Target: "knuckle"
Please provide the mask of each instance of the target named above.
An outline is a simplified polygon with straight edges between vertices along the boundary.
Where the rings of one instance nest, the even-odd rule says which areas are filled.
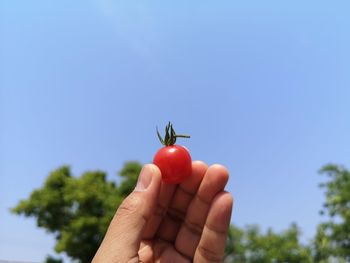
[[[117,215],[122,216],[132,215],[136,213],[139,213],[143,205],[142,204],[142,200],[133,195],[131,195],[125,199],[120,205],[117,211]]]
[[[163,217],[166,213],[167,212],[167,208],[164,206],[163,206],[159,203],[158,202],[155,210],[154,213],[156,216]]]
[[[184,226],[193,234],[198,236],[202,236],[201,235],[203,231],[203,226],[200,225],[200,224],[193,222],[187,220],[187,222],[185,219]]]
[[[166,213],[169,218],[175,222],[176,222],[180,223],[184,221],[185,217],[185,213],[182,211],[180,211],[180,210],[173,207],[170,207],[167,211]]]
[[[217,253],[209,249],[202,246],[199,246],[198,249],[199,252],[203,258],[209,262],[216,263],[221,263],[222,261],[222,256],[217,254]]]

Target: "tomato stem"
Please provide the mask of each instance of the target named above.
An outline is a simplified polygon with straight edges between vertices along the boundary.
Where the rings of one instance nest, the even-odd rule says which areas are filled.
[[[175,144],[177,138],[190,138],[190,136],[188,135],[179,134],[178,136],[176,133],[170,121],[167,126],[166,124],[165,131],[165,135],[164,139],[163,139],[158,130],[158,127],[156,127],[157,135],[161,143],[166,146],[170,146]]]
[[[190,136],[188,135],[176,135],[177,138],[190,138]]]

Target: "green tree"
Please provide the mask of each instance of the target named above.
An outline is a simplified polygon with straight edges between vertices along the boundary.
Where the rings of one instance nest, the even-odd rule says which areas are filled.
[[[244,230],[237,227],[233,225],[231,225],[229,229],[226,248],[225,249],[225,262],[229,262],[242,263],[246,262],[246,248],[244,244],[244,240],[245,234]]]
[[[12,211],[18,214],[36,218],[38,226],[45,229],[56,238],[55,251],[59,253],[64,253],[77,262],[90,262],[94,255],[117,208],[125,197],[132,191],[136,183],[138,175],[141,169],[141,164],[137,162],[127,162],[119,173],[121,181],[118,185],[112,180],[108,180],[106,174],[100,171],[87,172],[78,177],[72,175],[69,167],[64,166],[55,170],[49,174],[42,187],[33,191],[29,198],[20,202]],[[307,262],[329,262],[330,257],[344,263],[349,257],[349,200],[349,171],[336,166],[325,166],[321,172],[329,175],[330,181],[322,185],[326,190],[326,201],[323,212],[329,214],[330,221],[320,225],[312,248],[314,261],[311,256],[311,249],[299,243],[300,230],[296,225],[292,225],[286,230],[280,233],[276,233],[270,229],[266,233],[262,233],[257,225],[241,228],[231,225],[227,241],[225,262],[245,263],[296,262],[300,263]],[[62,262],[62,260],[48,257],[46,262]]]
[[[331,260],[337,262],[350,262],[350,172],[343,167],[331,164],[323,167],[320,171],[321,175],[326,175],[328,179],[325,183],[319,184],[321,188],[325,189],[326,200],[320,213],[327,216],[327,221],[319,225],[317,231],[314,243],[315,259],[318,262],[330,262]]]
[[[14,213],[36,218],[38,226],[45,229],[54,235],[57,242],[54,249],[58,253],[65,252],[70,258],[83,263],[91,261],[101,242],[108,226],[117,208],[127,194],[132,191],[137,179],[141,166],[138,162],[128,162],[124,166],[120,173],[122,180],[119,187],[112,181],[108,181],[105,173],[100,171],[87,172],[78,177],[72,176],[70,168],[67,165],[57,169],[49,174],[44,184],[40,189],[34,190],[28,199],[20,201],[18,205],[12,209]],[[49,257],[46,262],[60,262],[60,260]]]
[[[231,228],[231,234],[233,237],[233,243],[237,242],[232,248],[231,255],[226,257],[226,262],[264,263],[278,262],[299,263],[307,263],[312,262],[311,252],[310,249],[305,246],[301,245],[299,241],[300,231],[296,225],[292,224],[289,228],[281,233],[274,233],[271,228],[264,235],[260,230],[258,226],[249,226],[242,230],[235,227]]]

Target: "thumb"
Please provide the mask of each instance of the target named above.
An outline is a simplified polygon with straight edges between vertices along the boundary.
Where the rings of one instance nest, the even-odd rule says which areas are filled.
[[[134,190],[122,203],[119,207],[114,217],[111,222],[104,239],[93,260],[94,263],[101,262],[138,262],[138,252],[140,245],[143,230],[146,224],[156,207],[158,196],[160,190],[161,176],[159,169],[154,164],[148,164],[143,167],[140,173],[137,184]]]

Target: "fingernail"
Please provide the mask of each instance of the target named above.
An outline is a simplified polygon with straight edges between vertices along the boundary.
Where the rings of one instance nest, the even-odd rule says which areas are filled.
[[[150,184],[152,180],[152,168],[146,165],[142,169],[139,176],[136,187],[135,186],[135,191],[145,191],[148,187]]]

